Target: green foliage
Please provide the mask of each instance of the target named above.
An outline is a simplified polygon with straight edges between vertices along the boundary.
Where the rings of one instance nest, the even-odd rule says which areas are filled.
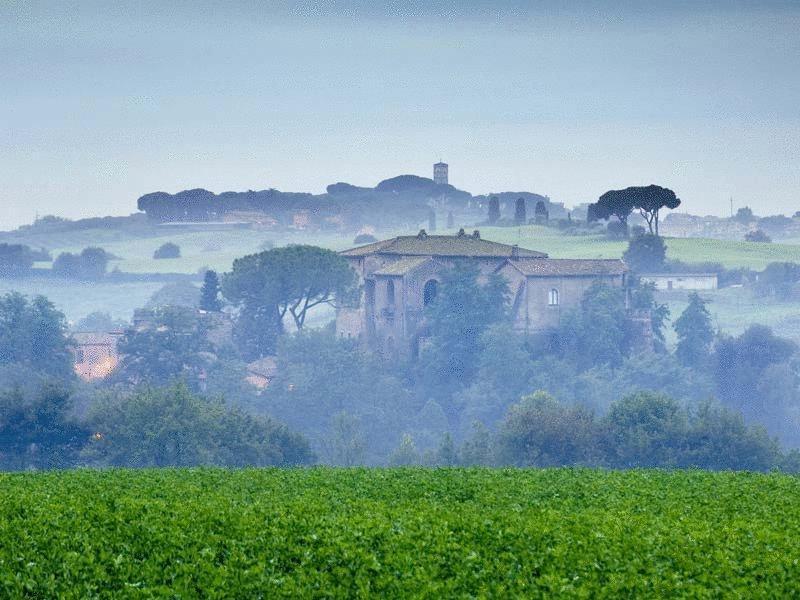
[[[683,365],[699,368],[708,363],[710,350],[713,339],[713,332],[710,313],[706,307],[706,302],[694,291],[689,296],[689,304],[674,324],[674,328],[678,336],[678,342],[675,354],[678,359]]]
[[[151,296],[146,304],[147,308],[183,307],[188,308],[198,308],[200,300],[200,292],[194,284],[184,281],[178,281],[165,284]]]
[[[219,312],[221,309],[221,303],[220,298],[221,288],[218,277],[216,272],[212,270],[207,270],[204,276],[204,282],[201,289],[200,294],[199,308],[208,312]]]
[[[680,461],[687,421],[686,414],[678,402],[666,396],[647,392],[640,392],[625,397],[613,404],[604,419],[608,434],[608,454],[612,465],[625,468],[660,466],[664,467],[677,466]]]
[[[797,477],[775,474],[643,471],[619,472],[582,469],[510,470],[466,469],[318,469],[237,471],[214,469],[80,471],[64,473],[0,475],[0,520],[2,524],[0,595],[9,598],[135,597],[338,598],[557,598],[791,597],[796,589],[796,541],[800,532],[799,482]]]
[[[796,295],[796,286],[800,279],[800,264],[787,262],[777,262],[768,264],[763,272],[759,274],[754,288],[757,293],[762,296],[774,296],[782,300],[788,300]]]
[[[500,462],[520,466],[546,466],[591,464],[594,460],[594,454],[598,445],[598,434],[593,414],[581,406],[567,406],[559,403],[550,395],[541,391],[525,397],[509,409],[498,434],[498,454]]]
[[[648,224],[650,234],[658,236],[659,213],[661,209],[666,208],[673,209],[678,207],[681,202],[672,190],[654,185],[642,187],[630,187],[623,190],[614,190],[607,192],[600,197],[597,203],[588,206],[588,220],[591,221],[608,219],[612,216],[616,216],[620,222],[626,224],[628,217],[635,208]]]
[[[627,352],[627,342],[628,318],[625,307],[624,291],[619,288],[613,288],[597,282],[586,291],[581,301],[580,309],[565,316],[564,321],[558,332],[558,341],[562,348],[562,352],[576,362],[580,369],[585,369],[597,365],[607,365],[614,368],[621,364]]]
[[[239,258],[234,262],[232,271],[223,276],[223,289],[225,297],[240,306],[242,323],[247,326],[238,328],[242,350],[253,358],[275,352],[278,335],[283,332],[283,319],[290,314],[297,329],[302,330],[309,310],[322,304],[331,304],[336,300],[345,301],[355,293],[356,276],[346,260],[333,251],[307,245],[293,245]],[[252,327],[262,323],[264,327]]]
[[[17,244],[0,243],[0,277],[17,277],[27,275],[34,263],[34,253],[27,245]]]
[[[103,248],[95,247],[87,247],[79,254],[74,254],[67,252],[60,254],[53,263],[52,268],[52,272],[63,277],[75,278],[85,280],[96,280],[105,276],[110,256]]]
[[[785,362],[796,352],[796,345],[789,341],[774,335],[770,328],[759,325],[752,325],[742,335],[735,337],[723,336],[717,341],[714,359],[714,375],[719,399],[725,404],[735,409],[741,410],[747,417],[758,417],[763,408],[760,398],[759,387],[769,382],[764,376],[768,367]]]
[[[402,436],[400,444],[396,450],[389,456],[389,466],[405,466],[418,465],[421,461],[421,457],[417,449],[412,436],[406,433]]]
[[[361,429],[360,420],[343,410],[334,416],[331,429],[332,433],[329,445],[329,463],[335,465],[349,467],[364,463],[366,451],[366,439]]]
[[[493,464],[494,460],[494,451],[492,437],[489,431],[483,423],[479,421],[475,421],[472,425],[472,429],[471,433],[463,443],[459,452],[460,463],[467,466],[489,466]]]
[[[72,375],[72,358],[67,346],[67,330],[65,318],[47,299],[41,296],[36,296],[30,299],[20,294],[13,292],[0,297],[0,365],[16,364],[61,379],[69,379]]]
[[[177,244],[170,242],[166,242],[156,249],[153,255],[153,259],[175,259],[180,258],[181,254],[180,248]]]
[[[630,290],[630,308],[634,310],[645,311],[650,315],[654,349],[658,353],[666,353],[666,347],[664,331],[670,312],[668,308],[665,304],[659,304],[655,299],[655,283],[640,282]]]
[[[195,396],[183,384],[171,387],[143,389],[128,396],[109,396],[99,399],[92,407],[88,419],[93,435],[89,444],[83,451],[84,460],[93,465],[108,466],[155,467],[205,465],[238,466],[257,466],[307,464],[314,459],[304,439],[267,419],[246,414],[219,401]]]
[[[630,240],[627,250],[623,253],[623,259],[633,272],[641,274],[643,273],[658,272],[663,270],[666,257],[666,245],[663,239],[656,235],[647,233]]]
[[[757,220],[757,218],[750,207],[746,206],[738,209],[733,219],[738,222],[742,224],[748,224],[753,221]]]
[[[326,442],[340,434],[336,431],[342,424],[331,418],[344,412],[364,425],[365,447],[364,458],[371,464],[382,462],[399,440],[399,423],[410,416],[409,395],[396,377],[386,372],[377,358],[363,351],[355,341],[336,338],[331,332],[310,330],[281,339],[276,358],[279,371],[263,395],[262,409],[308,437],[317,448],[323,447]]]
[[[89,438],[89,431],[73,416],[73,402],[69,392],[61,386],[46,383],[37,390],[26,393],[19,387],[0,393],[0,469],[11,470],[62,468],[73,466],[78,452]]]
[[[515,225],[523,225],[527,223],[526,206],[525,199],[521,197],[516,200],[515,204],[515,208],[514,221]]]
[[[488,216],[488,222],[491,226],[496,223],[500,220],[501,216],[500,209],[499,200],[497,196],[493,196],[489,199]]]
[[[182,307],[168,306],[155,311],[152,324],[142,328],[128,330],[118,344],[118,349],[122,357],[116,376],[118,380],[134,384],[162,385],[177,379],[185,379],[196,388],[200,374],[209,364],[211,346],[207,338],[207,326],[194,310]]]
[[[757,230],[750,231],[745,234],[745,241],[748,242],[767,243],[771,243],[772,239],[764,231],[760,229],[755,229]]]
[[[128,324],[124,321],[113,318],[110,313],[103,311],[95,311],[87,315],[78,321],[71,329],[75,332],[107,332],[124,329]]]
[[[711,402],[704,402],[696,409],[687,433],[686,451],[682,463],[686,466],[696,466],[709,469],[767,470],[780,465],[780,460],[776,460],[780,453],[777,443],[769,437],[763,427],[748,427],[741,414]]]
[[[460,264],[443,274],[436,299],[425,309],[430,332],[430,344],[421,354],[420,362],[423,380],[434,389],[451,388],[451,392],[456,388],[468,385],[474,377],[480,352],[480,339],[488,327],[504,318],[506,309],[507,283],[501,275],[491,274],[485,286],[478,283],[480,273],[476,267],[468,263]]]

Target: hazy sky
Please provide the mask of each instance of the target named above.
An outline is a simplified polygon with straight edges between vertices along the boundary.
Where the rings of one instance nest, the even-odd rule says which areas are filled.
[[[567,10],[555,2],[529,7],[530,2],[392,2],[376,8],[375,2],[135,2],[5,2],[0,12],[0,229],[31,221],[36,213],[74,216],[132,213],[138,195],[200,187],[215,191],[275,188],[284,190],[321,192],[332,181],[369,185],[402,172],[431,176],[431,164],[440,158],[450,163],[451,183],[472,193],[529,189],[570,205],[595,199],[608,189],[653,182],[673,188],[691,213],[724,213],[731,195],[737,205],[750,204],[758,214],[800,211],[800,3],[671,2],[668,9],[655,4],[590,2]]]

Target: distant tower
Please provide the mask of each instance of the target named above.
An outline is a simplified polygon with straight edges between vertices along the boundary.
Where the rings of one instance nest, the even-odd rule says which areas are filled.
[[[433,180],[435,184],[446,185],[448,184],[448,164],[441,162],[439,162],[433,165]]]

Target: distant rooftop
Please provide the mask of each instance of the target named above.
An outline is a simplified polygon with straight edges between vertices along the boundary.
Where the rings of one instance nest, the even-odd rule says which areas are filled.
[[[548,254],[487,240],[481,239],[477,231],[471,234],[461,232],[455,235],[429,235],[423,230],[415,236],[401,236],[343,251],[341,255],[347,257],[359,257],[374,254],[408,256],[428,256],[506,258],[514,256],[528,258],[546,258]]]

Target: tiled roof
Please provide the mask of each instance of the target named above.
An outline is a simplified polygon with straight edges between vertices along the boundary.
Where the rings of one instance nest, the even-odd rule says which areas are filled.
[[[621,275],[627,272],[628,268],[623,261],[616,259],[529,259],[509,260],[506,264],[511,265],[527,276],[586,276],[609,275]]]
[[[270,356],[267,356],[250,363],[247,366],[247,371],[252,374],[264,377],[273,377],[278,371],[277,363],[274,357]]]
[[[383,276],[401,276],[426,263],[431,259],[428,257],[404,257],[406,258],[401,258],[394,262],[386,265],[382,268],[374,272],[374,275]]]
[[[489,241],[467,234],[460,236],[427,235],[407,236],[402,236],[343,251],[341,255],[347,257],[359,257],[374,254],[384,254],[410,256],[422,256],[475,257],[498,258],[511,257],[515,251],[515,246]],[[516,248],[517,255],[521,257],[535,258],[546,258],[547,254],[522,248]]]

